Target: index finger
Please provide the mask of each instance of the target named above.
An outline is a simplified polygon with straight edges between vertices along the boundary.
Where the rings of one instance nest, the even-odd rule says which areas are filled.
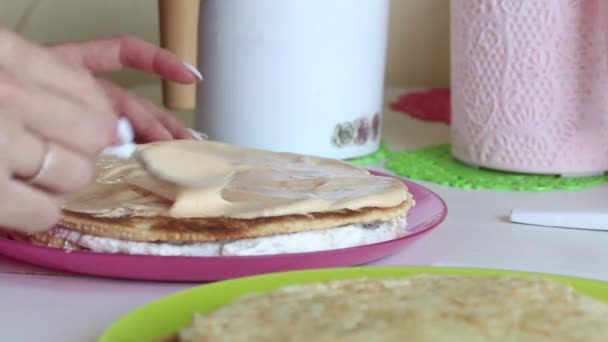
[[[131,68],[146,72],[160,75],[164,79],[182,83],[193,83],[201,80],[196,71],[185,65],[181,59],[167,50],[135,37],[126,36],[82,42],[61,44],[55,46],[51,49],[71,61],[84,66],[95,73],[118,71],[124,68]]]

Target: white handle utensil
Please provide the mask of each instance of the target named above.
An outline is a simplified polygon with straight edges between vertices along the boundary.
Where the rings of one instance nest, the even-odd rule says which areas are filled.
[[[134,132],[132,126],[126,117],[123,117],[118,120],[117,133],[121,142],[121,145],[109,147],[103,150],[102,154],[108,154],[120,159],[126,160],[132,158],[138,162],[148,173],[158,178],[167,182],[190,187],[197,187],[206,186],[212,183],[214,184],[221,180],[217,177],[225,178],[225,174],[213,175],[209,175],[205,178],[197,177],[197,170],[187,169],[181,169],[180,172],[174,172],[170,174],[163,172],[164,168],[156,162],[149,160],[138,151],[134,139]],[[207,140],[207,135],[190,129],[191,134],[195,140]],[[203,165],[198,166],[205,168],[209,166]]]
[[[520,209],[513,209],[510,218],[511,222],[532,225],[575,229],[596,230],[601,230],[608,231],[608,211],[572,211]]]
[[[123,117],[118,120],[117,129],[117,133],[119,138],[121,142],[121,145],[108,147],[103,150],[101,154],[108,154],[116,157],[122,159],[126,159],[130,158],[132,154],[136,151],[136,146],[134,142],[134,132],[131,124],[126,117]]]

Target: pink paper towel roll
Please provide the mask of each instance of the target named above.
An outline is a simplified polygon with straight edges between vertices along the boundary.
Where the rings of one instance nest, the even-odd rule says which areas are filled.
[[[452,90],[452,154],[458,159],[470,164],[507,171],[556,174],[591,174],[608,171],[608,0],[451,0]]]

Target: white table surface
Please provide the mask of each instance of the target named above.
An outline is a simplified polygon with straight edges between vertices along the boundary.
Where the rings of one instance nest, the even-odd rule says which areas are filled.
[[[437,265],[511,269],[571,275],[608,280],[608,233],[536,227],[511,224],[507,219],[510,209],[516,207],[600,209],[606,207],[607,184],[580,191],[555,191],[541,193],[479,190],[465,190],[441,186],[426,182],[419,182],[441,195],[449,206],[449,214],[445,222],[399,253],[376,263],[380,265]],[[26,265],[0,257],[0,341],[93,341],[110,323],[131,310],[153,299],[193,286],[189,284],[143,282],[105,279],[62,274]],[[445,124],[421,122],[387,109],[384,124],[384,135],[394,149],[411,148],[449,141],[449,130]],[[158,100],[160,93],[157,85],[137,87],[136,92]],[[387,99],[394,99],[402,90],[388,89]],[[181,120],[190,122],[189,113],[176,113]],[[373,169],[385,171],[380,165],[373,165]]]

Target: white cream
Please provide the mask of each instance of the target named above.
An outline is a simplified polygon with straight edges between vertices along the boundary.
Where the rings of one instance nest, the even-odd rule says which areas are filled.
[[[397,217],[387,221],[379,221],[369,224],[356,224],[316,231],[311,231],[242,240],[222,242],[185,243],[181,244],[162,242],[148,242],[126,241],[84,234],[78,232],[60,228],[55,229],[52,233],[57,236],[76,243],[95,252],[136,254],[142,255],[177,256],[237,256],[270,255],[288,253],[300,253],[330,250],[372,244],[397,238],[408,234],[406,217]]]

